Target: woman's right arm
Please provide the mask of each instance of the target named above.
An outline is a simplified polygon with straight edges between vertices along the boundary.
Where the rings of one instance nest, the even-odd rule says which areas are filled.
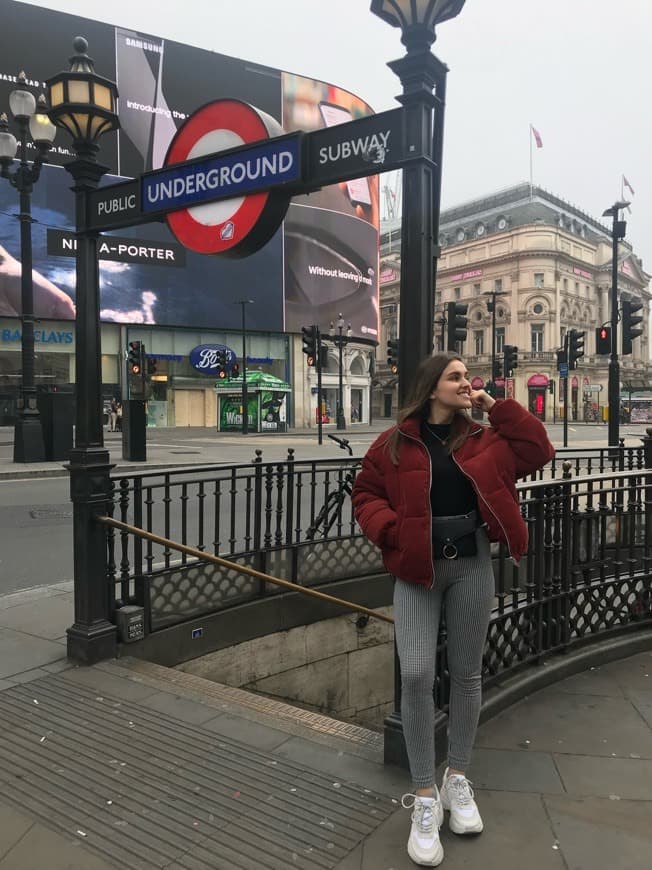
[[[379,548],[396,546],[397,514],[390,504],[386,492],[383,474],[370,452],[363,457],[361,469],[357,475],[352,494],[352,500],[355,517],[366,537]]]

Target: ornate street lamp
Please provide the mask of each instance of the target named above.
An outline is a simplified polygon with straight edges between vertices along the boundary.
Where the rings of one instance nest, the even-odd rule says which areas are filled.
[[[110,497],[110,457],[103,444],[99,286],[97,247],[97,232],[88,228],[87,199],[109,168],[97,163],[98,139],[120,125],[116,111],[117,88],[113,82],[95,74],[92,58],[86,54],[88,45],[84,38],[78,36],[73,42],[75,53],[70,59],[70,69],[51,78],[48,82],[51,121],[71,135],[76,158],[65,167],[74,179],[77,239],[76,262],[76,413],[75,446],[70,455],[69,469],[73,507],[75,616],[74,625],[68,629],[68,656],[78,661],[89,663],[114,656],[116,647],[116,628],[109,620],[109,591],[107,587],[107,561],[106,532],[95,520],[96,515],[105,515]]]
[[[372,0],[371,11],[392,26],[402,28],[402,41],[407,50],[405,57],[387,64],[402,82],[403,92],[397,99],[406,107],[406,130],[411,154],[417,158],[403,172],[403,202],[401,236],[400,324],[399,339],[399,406],[404,405],[409,391],[411,377],[422,359],[432,354],[433,340],[436,260],[440,252],[438,245],[443,144],[443,129],[447,67],[430,52],[430,47],[435,40],[437,25],[458,15],[466,0]]]
[[[401,80],[404,92],[397,99],[405,106],[407,144],[416,160],[403,170],[403,201],[401,235],[400,321],[399,338],[399,407],[404,406],[409,393],[410,381],[420,361],[433,353],[434,306],[436,261],[441,251],[438,246],[443,144],[443,129],[447,67],[431,53],[430,48],[436,37],[436,25],[459,14],[466,0],[372,0],[371,11],[393,26],[401,28],[406,56],[387,65]],[[398,661],[395,656],[395,709],[385,720],[384,737],[386,763],[405,764],[405,748],[400,711],[401,686]]]
[[[345,320],[340,312],[337,323],[338,335],[335,335],[335,328],[332,320],[330,326],[329,335],[333,343],[337,345],[339,349],[339,377],[338,398],[336,414],[336,430],[346,430],[346,421],[344,412],[343,393],[343,347],[350,341],[352,334],[351,324],[348,325],[346,337],[343,333]],[[318,347],[318,354],[320,350]]]
[[[35,379],[34,321],[31,198],[33,187],[39,178],[43,162],[54,141],[56,130],[47,115],[47,106],[43,95],[36,101],[33,95],[23,87],[26,81],[25,73],[21,72],[18,78],[20,87],[9,94],[10,109],[17,125],[18,139],[10,132],[6,114],[0,115],[0,176],[7,179],[19,193],[20,213],[21,297],[21,338],[22,376],[14,432],[14,462],[37,462],[46,459],[40,416],[37,407]],[[27,160],[28,134],[36,147],[37,153],[31,164]],[[10,168],[18,150],[19,163],[14,171]]]

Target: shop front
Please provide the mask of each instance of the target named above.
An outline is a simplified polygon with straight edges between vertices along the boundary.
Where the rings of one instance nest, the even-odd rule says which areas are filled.
[[[528,393],[528,410],[544,423],[546,416],[546,395],[549,389],[549,377],[541,372],[533,375],[529,378],[527,383]]]

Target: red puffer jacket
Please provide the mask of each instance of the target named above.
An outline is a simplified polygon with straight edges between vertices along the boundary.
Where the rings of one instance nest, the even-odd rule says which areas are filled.
[[[430,456],[420,434],[420,420],[408,417],[399,427],[404,436],[400,441],[398,466],[393,464],[386,443],[395,427],[385,432],[372,444],[364,458],[353,489],[352,498],[356,518],[365,535],[381,549],[385,566],[388,572],[406,581],[430,587],[434,581],[431,553]],[[457,417],[455,426],[468,426],[469,434],[465,442],[453,454],[453,459],[471,482],[477,494],[479,510],[490,540],[505,542],[512,558],[518,562],[527,549],[527,527],[522,517],[515,487],[517,479],[535,471],[551,460],[555,452],[540,421],[513,399],[495,402],[489,415],[491,426],[485,426]]]

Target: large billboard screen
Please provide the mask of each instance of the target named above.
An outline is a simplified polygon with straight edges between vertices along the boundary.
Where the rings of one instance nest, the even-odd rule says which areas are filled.
[[[152,223],[101,236],[100,269],[102,319],[106,321],[227,329],[239,327],[239,298],[255,300],[247,312],[250,329],[298,332],[303,324],[317,323],[324,331],[341,314],[357,337],[376,338],[378,322],[378,181],[376,177],[332,186],[293,201],[284,224],[267,245],[252,256],[237,261],[202,255],[180,248],[165,224]],[[0,106],[6,110],[19,70],[25,69],[29,89],[38,97],[47,78],[68,66],[74,35],[86,36],[97,73],[118,82],[120,130],[103,141],[98,159],[112,169],[102,183],[111,184],[162,166],[171,139],[189,115],[208,102],[229,97],[248,102],[277,119],[286,132],[324,128],[372,113],[370,107],[349,92],[321,82],[134,31],[7,0],[0,0],[0,14],[4,23],[2,56],[0,60]],[[32,195],[35,316],[72,319],[75,299],[74,204],[70,177],[63,167],[72,157],[67,135],[60,131]],[[20,234],[17,192],[0,179],[0,316],[20,316]]]

